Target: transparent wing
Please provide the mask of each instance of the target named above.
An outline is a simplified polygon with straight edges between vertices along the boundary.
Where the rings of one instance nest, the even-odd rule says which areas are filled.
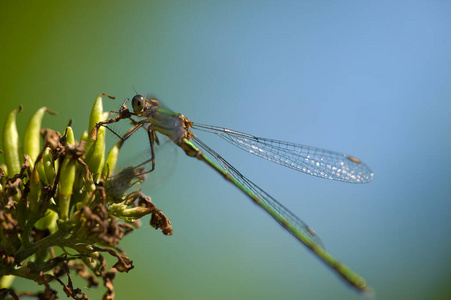
[[[269,212],[279,224],[283,226],[286,230],[299,239],[299,235],[302,235],[302,242],[311,246],[324,248],[322,242],[312,229],[276,200],[244,176],[221,156],[196,137],[192,138],[196,144],[211,155],[228,173],[253,194],[259,198],[263,203],[256,203],[263,207],[268,206],[271,208]],[[249,193],[243,190],[247,194]]]
[[[244,133],[216,126],[194,123],[193,128],[215,134],[232,144],[250,153],[289,168],[311,175],[323,178],[352,183],[366,183],[373,180],[373,173],[369,167],[358,159],[348,155],[332,151],[272,139],[257,137]]]

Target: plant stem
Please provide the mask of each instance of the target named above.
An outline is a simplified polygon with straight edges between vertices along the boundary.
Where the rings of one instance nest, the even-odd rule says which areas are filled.
[[[30,247],[24,248],[19,249],[15,256],[17,264],[21,262],[30,256],[40,251],[46,250],[50,247],[63,244],[63,238],[66,234],[63,230],[59,229],[59,230],[52,234],[33,244]]]

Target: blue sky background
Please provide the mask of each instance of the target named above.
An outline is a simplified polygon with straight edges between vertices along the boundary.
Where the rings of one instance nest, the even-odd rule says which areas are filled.
[[[349,153],[363,160],[375,173],[374,182],[363,185],[353,185],[319,179],[292,171],[248,155],[214,138],[199,136],[241,171],[315,229],[329,251],[366,278],[375,291],[376,299],[443,299],[451,297],[451,238],[450,136],[451,132],[451,3],[447,1],[98,1],[50,1],[42,3],[2,1],[0,5],[0,82],[1,120],[21,103],[25,110],[18,116],[20,131],[34,111],[44,105],[58,112],[59,116],[47,116],[43,124],[62,131],[71,117],[78,137],[86,127],[92,102],[100,92],[115,95],[119,100],[105,102],[105,110],[117,109],[124,98],[133,96],[134,90],[155,95],[171,108],[198,122],[228,127],[257,135]],[[122,247],[134,261],[135,269],[128,274],[120,274],[116,281],[116,299],[294,299],[357,299],[361,298],[275,222],[235,188],[198,161],[187,157],[178,149],[166,147],[157,153],[159,173],[151,174],[143,189],[171,220],[175,231],[173,236],[167,237],[143,224],[142,228],[125,239]],[[135,148],[145,153],[147,143],[143,132],[128,144],[122,158],[125,166]],[[33,288],[29,283],[17,280],[17,289]],[[87,291],[93,299],[99,298],[103,289]]]

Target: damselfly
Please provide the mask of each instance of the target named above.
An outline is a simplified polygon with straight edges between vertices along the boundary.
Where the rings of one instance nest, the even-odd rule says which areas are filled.
[[[311,175],[323,178],[352,183],[366,183],[372,181],[373,173],[363,162],[352,156],[336,152],[272,139],[256,137],[245,133],[221,127],[201,124],[192,122],[181,114],[163,109],[157,99],[149,99],[141,95],[135,95],[132,100],[133,113],[126,106],[127,98],[122,105],[117,117],[106,120],[97,124],[95,131],[101,126],[105,126],[121,139],[126,140],[140,128],[144,128],[147,132],[150,143],[151,158],[142,164],[151,163],[150,173],[155,167],[155,157],[154,146],[158,141],[157,132],[167,136],[189,156],[194,157],[204,162],[214,170],[245,193],[248,197],[268,213],[291,234],[307,247],[351,285],[360,291],[365,292],[370,291],[364,279],[326,251],[318,237],[313,230],[276,200],[243,175],[214,150],[209,147],[190,131],[196,129],[214,134],[247,152],[292,169]],[[107,125],[123,119],[131,119],[133,126],[125,135],[121,136],[110,129]],[[204,154],[199,148],[211,155],[217,163]]]

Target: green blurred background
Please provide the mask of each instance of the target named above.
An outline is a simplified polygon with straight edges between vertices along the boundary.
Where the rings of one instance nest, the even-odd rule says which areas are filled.
[[[42,105],[59,112],[59,116],[45,116],[44,126],[63,131],[70,118],[78,137],[87,126],[90,108],[96,96],[103,91],[118,98],[105,101],[105,110],[118,109],[123,99],[134,95],[134,89],[143,94],[152,93],[173,109],[198,122],[228,127],[258,135],[350,153],[364,160],[375,172],[375,181],[365,185],[342,184],[299,174],[245,154],[219,141],[205,137],[205,141],[245,174],[314,228],[330,252],[364,276],[376,292],[377,299],[451,299],[450,181],[451,85],[451,2],[444,1],[59,1],[2,1],[0,5],[1,124],[10,111],[22,104],[25,110],[17,117],[21,133],[32,113]],[[143,189],[170,219],[174,227],[174,236],[166,237],[146,224],[125,239],[121,246],[134,261],[135,269],[128,274],[120,274],[115,282],[117,299],[360,299],[357,295],[282,228],[236,189],[195,159],[186,158],[180,149],[165,147],[157,154],[157,167],[161,173],[151,174]],[[144,132],[130,142],[122,157],[125,166],[133,149],[146,150],[147,142]],[[37,288],[32,284],[18,279],[14,285],[20,290]],[[99,299],[104,290],[85,290],[92,299]]]

